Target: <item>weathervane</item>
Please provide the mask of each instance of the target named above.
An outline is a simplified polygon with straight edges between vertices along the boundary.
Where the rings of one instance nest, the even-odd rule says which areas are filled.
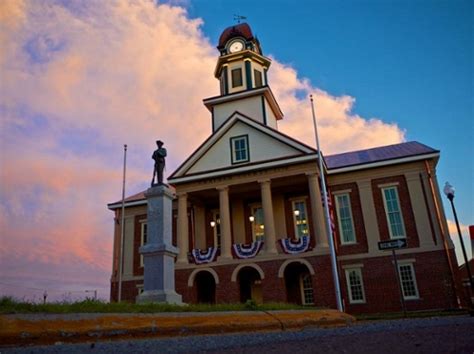
[[[234,20],[237,21],[238,24],[240,24],[241,20],[246,20],[247,18],[248,17],[234,14]]]

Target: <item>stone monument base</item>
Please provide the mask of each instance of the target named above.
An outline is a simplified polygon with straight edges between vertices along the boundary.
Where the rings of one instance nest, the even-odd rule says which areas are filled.
[[[170,304],[183,305],[182,296],[178,294],[174,291],[158,290],[148,290],[138,295],[136,299],[137,303],[165,303]]]

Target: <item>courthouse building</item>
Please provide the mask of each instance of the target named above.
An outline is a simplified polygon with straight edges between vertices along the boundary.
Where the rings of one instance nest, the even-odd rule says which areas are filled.
[[[457,264],[447,226],[436,177],[436,166],[440,156],[439,151],[417,142],[410,142],[339,154],[324,157],[323,171],[319,170],[316,149],[278,131],[278,121],[283,119],[283,114],[272,92],[267,73],[271,65],[270,59],[264,56],[259,42],[246,23],[226,28],[219,39],[217,63],[214,74],[220,84],[220,96],[204,99],[212,124],[210,136],[169,176],[168,181],[176,196],[173,205],[173,242],[179,249],[175,265],[176,290],[186,303],[217,303],[244,302],[251,298],[258,303],[285,302],[335,308],[336,301],[327,231],[321,194],[321,174],[326,176],[332,208],[334,237],[340,286],[345,310],[350,313],[400,311],[400,296],[391,251],[379,251],[378,242],[390,240],[405,240],[408,246],[397,251],[399,273],[403,295],[408,310],[457,308]],[[122,299],[133,302],[143,289],[143,259],[139,252],[147,237],[147,203],[143,192],[125,199],[123,264],[120,268],[121,201],[107,205],[115,214],[114,258],[111,285],[111,301],[118,300],[118,270],[122,268]]]

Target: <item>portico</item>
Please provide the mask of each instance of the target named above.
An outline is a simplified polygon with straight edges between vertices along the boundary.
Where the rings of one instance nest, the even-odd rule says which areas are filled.
[[[175,185],[178,202],[177,229],[177,240],[179,251],[177,266],[184,266],[190,263],[189,248],[205,250],[211,247],[218,247],[217,263],[228,262],[234,259],[232,248],[232,244],[248,244],[260,240],[264,242],[263,248],[256,257],[267,259],[282,253],[277,239],[288,238],[297,239],[304,235],[309,236],[312,248],[322,251],[327,249],[328,245],[324,222],[323,210],[316,163],[306,163],[306,164],[236,175],[189,183]]]

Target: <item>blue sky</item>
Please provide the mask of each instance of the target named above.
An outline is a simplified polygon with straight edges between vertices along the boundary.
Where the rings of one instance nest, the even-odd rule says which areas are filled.
[[[437,171],[439,184],[450,181],[457,189],[455,202],[462,225],[474,224],[473,69],[473,3],[468,1],[197,1],[177,0],[157,4],[148,0],[87,1],[77,2],[54,0],[0,0],[0,73],[2,77],[0,107],[0,228],[2,239],[0,243],[0,293],[41,296],[43,288],[58,297],[72,293],[84,296],[84,289],[99,289],[100,298],[108,298],[112,256],[113,213],[106,209],[106,204],[121,199],[123,144],[128,144],[127,196],[148,188],[152,170],[150,155],[158,138],[168,147],[167,176],[208,137],[211,131],[210,116],[201,99],[217,95],[219,84],[212,74],[219,54],[215,48],[221,31],[234,23],[233,14],[244,15],[261,42],[265,54],[273,58],[269,76],[271,86],[286,117],[279,127],[285,133],[314,146],[308,95],[315,93],[323,152],[327,154],[414,140],[442,151]],[[446,209],[447,218],[452,220],[451,209]]]
[[[260,40],[264,51],[296,69],[299,76],[308,78],[313,85],[336,95],[349,95],[356,98],[354,111],[365,117],[378,117],[387,122],[395,122],[406,131],[406,141],[415,140],[442,151],[438,169],[438,181],[441,186],[448,180],[456,189],[456,202],[459,218],[463,224],[474,224],[474,185],[473,36],[473,3],[469,1],[404,0],[384,1],[274,1],[214,1],[198,0],[190,2],[188,7],[190,15],[204,19],[203,32],[216,44],[222,29],[232,23],[234,13],[247,16],[247,21]]]

